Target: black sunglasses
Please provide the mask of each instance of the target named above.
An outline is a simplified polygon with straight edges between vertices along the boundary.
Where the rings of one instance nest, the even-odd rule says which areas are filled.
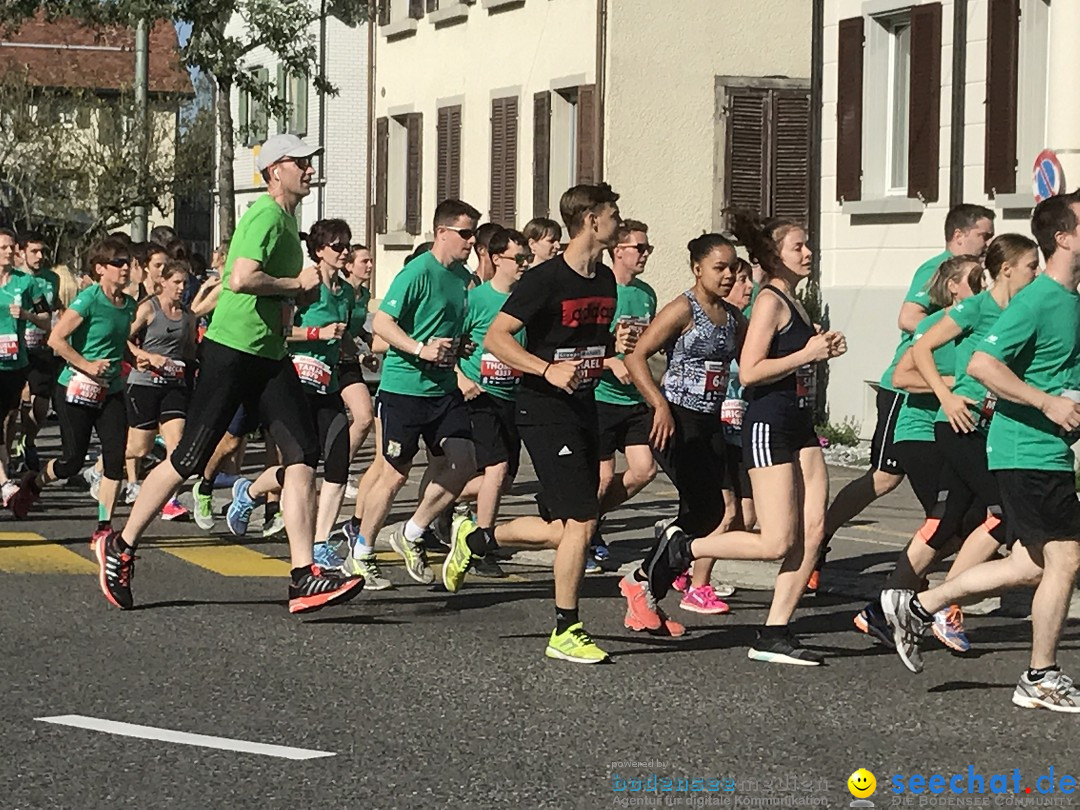
[[[130,258],[124,257],[118,257],[105,262],[106,265],[116,268],[121,268],[130,265]]]
[[[463,240],[467,241],[475,236],[475,230],[470,228],[460,228],[449,226],[442,226],[446,229],[456,232]]]
[[[293,162],[301,171],[305,171],[312,166],[312,159],[309,157],[285,157],[282,162]]]
[[[325,246],[337,253],[342,253],[346,252],[350,250],[350,244],[347,242],[336,242],[338,243],[329,244]]]
[[[654,251],[654,247],[651,245],[643,243],[637,243],[633,244],[622,244],[616,246],[618,247],[636,249],[640,254],[649,255]]]
[[[533,254],[529,253],[520,253],[513,256],[500,255],[500,258],[511,259],[520,267],[528,265],[533,260]]]

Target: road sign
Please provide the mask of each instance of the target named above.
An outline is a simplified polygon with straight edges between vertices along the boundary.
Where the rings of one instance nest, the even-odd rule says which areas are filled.
[[[1034,163],[1033,172],[1032,188],[1035,202],[1039,203],[1064,191],[1065,186],[1063,169],[1055,153],[1048,149],[1039,153]]]

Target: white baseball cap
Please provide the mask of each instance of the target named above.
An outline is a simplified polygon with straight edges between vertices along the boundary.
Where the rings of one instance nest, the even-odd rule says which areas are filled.
[[[268,138],[261,146],[256,161],[256,167],[261,171],[285,158],[301,158],[310,157],[324,150],[322,146],[312,146],[307,144],[295,134],[278,134]]]

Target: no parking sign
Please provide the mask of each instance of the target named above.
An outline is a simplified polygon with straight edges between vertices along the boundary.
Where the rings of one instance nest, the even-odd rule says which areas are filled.
[[[1055,153],[1048,149],[1039,153],[1034,163],[1033,172],[1032,188],[1035,202],[1039,203],[1064,191],[1065,186],[1063,169]]]

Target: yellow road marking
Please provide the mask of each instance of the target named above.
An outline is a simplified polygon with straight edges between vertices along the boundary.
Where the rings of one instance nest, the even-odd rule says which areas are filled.
[[[271,557],[249,548],[216,538],[172,538],[152,542],[153,547],[189,563],[221,575],[231,577],[287,577],[291,570],[288,562]]]
[[[82,574],[95,573],[98,567],[95,563],[69,549],[50,541],[38,534],[30,532],[0,532],[0,571],[15,573],[40,574]]]

